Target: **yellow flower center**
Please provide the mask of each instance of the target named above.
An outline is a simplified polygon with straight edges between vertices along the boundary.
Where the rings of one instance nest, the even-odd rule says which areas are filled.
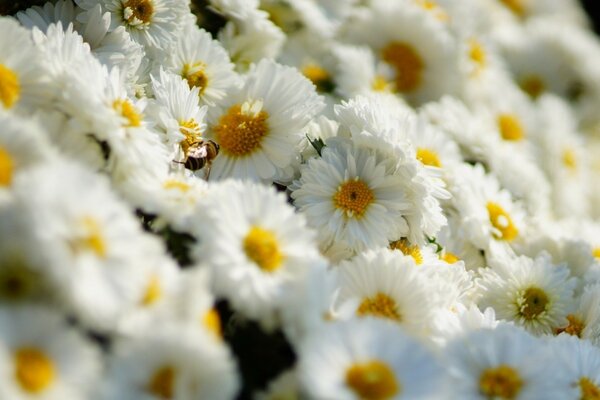
[[[484,47],[481,42],[474,38],[469,39],[469,57],[475,65],[475,73],[478,73],[486,67],[487,63],[487,55]]]
[[[516,115],[512,114],[500,114],[497,119],[498,126],[503,139],[509,141],[518,141],[524,139],[525,133],[523,127],[520,121]]]
[[[524,383],[517,371],[512,367],[505,365],[499,365],[498,367],[485,369],[480,377],[479,384],[479,389],[480,393],[488,398],[508,400],[511,400],[516,398],[521,390]]]
[[[216,309],[212,308],[205,313],[202,319],[203,326],[210,332],[217,337],[222,337],[222,329],[220,317]]]
[[[154,6],[151,0],[128,0],[123,3],[124,19],[130,24],[136,25],[140,23],[145,24],[149,24],[151,21],[154,14]]]
[[[126,120],[124,127],[137,127],[141,126],[142,118],[141,114],[137,111],[134,105],[127,99],[118,99],[113,102],[113,109],[121,116]]]
[[[373,80],[371,86],[374,91],[379,92],[391,92],[392,90],[392,86],[391,84],[384,76],[380,75],[376,75]]]
[[[508,241],[514,240],[518,235],[518,230],[509,214],[498,204],[493,202],[487,202],[487,208],[491,224],[498,232],[494,232],[493,236],[497,239]]]
[[[14,163],[10,153],[1,146],[0,147],[0,187],[6,187],[11,185],[13,177],[14,169]]]
[[[592,380],[587,377],[582,377],[579,381],[579,386],[581,391],[581,395],[580,400],[600,400],[600,390],[599,386],[595,384]]]
[[[429,0],[415,0],[416,4],[425,10],[431,13],[437,19],[441,21],[446,21],[449,19],[448,15],[435,1]]]
[[[100,226],[94,218],[85,215],[80,221],[81,228],[84,233],[70,240],[69,244],[73,252],[77,253],[81,251],[90,251],[100,258],[105,258],[107,253],[106,244],[102,235]]]
[[[42,351],[36,348],[30,347],[25,347],[17,350],[14,355],[15,373],[17,382],[24,391],[32,394],[36,394],[40,393],[49,387],[54,382],[56,374],[55,366],[52,360]]]
[[[2,265],[0,268],[0,299],[14,301],[22,300],[34,294],[39,289],[41,278],[38,273],[28,268],[19,260],[15,260],[7,265]]]
[[[214,128],[216,140],[219,144],[222,151],[231,156],[236,157],[243,157],[251,155],[252,153],[261,148],[263,138],[269,133],[269,129],[267,121],[268,117],[268,113],[264,111],[252,112],[247,102],[244,106],[236,105],[232,106],[225,115],[220,118],[219,122]]]
[[[524,78],[520,80],[519,84],[522,90],[528,94],[534,100],[538,98],[545,90],[545,86],[544,82],[540,77],[535,75],[531,75]]]
[[[567,148],[563,150],[562,157],[562,161],[564,166],[572,172],[575,172],[577,168],[577,159],[575,151],[571,148]]]
[[[187,80],[189,88],[192,89],[195,87],[199,87],[199,95],[203,94],[207,86],[208,82],[208,78],[205,72],[206,65],[202,62],[197,62],[193,64],[185,64],[181,72],[182,77]]]
[[[585,327],[585,323],[579,318],[576,315],[571,314],[567,315],[568,324],[565,328],[561,328],[556,330],[556,334],[565,333],[574,336],[581,337],[582,332]]]
[[[391,319],[397,321],[401,321],[401,316],[398,310],[397,304],[395,300],[386,294],[379,292],[374,297],[366,298],[362,301],[357,310],[357,315],[362,316],[368,315],[373,316]]]
[[[356,394],[358,398],[365,400],[384,400],[389,399],[399,394],[401,388],[400,384],[396,378],[394,371],[389,367],[387,363],[378,360],[368,361],[370,362],[352,364],[346,371],[346,385],[352,389]]]
[[[415,245],[411,245],[406,238],[402,238],[402,239],[394,241],[389,243],[389,248],[393,250],[397,250],[401,251],[404,255],[412,257],[417,265],[421,265],[423,261],[423,257],[421,252],[419,246]]]
[[[409,44],[402,42],[391,42],[382,49],[382,57],[384,61],[392,66],[396,72],[395,81],[397,91],[402,92],[411,92],[416,90],[420,87],[425,66],[424,62],[418,52]]]
[[[595,247],[597,248],[594,248],[592,253],[595,258],[600,259],[600,247]]]
[[[520,17],[523,17],[525,14],[526,8],[525,6],[526,0],[500,0],[503,4],[515,14]]]
[[[20,86],[19,79],[16,73],[7,67],[0,63],[0,101],[6,109],[12,108],[15,103],[19,100],[21,90]]]
[[[343,211],[346,217],[361,218],[364,214],[369,206],[375,199],[374,195],[369,186],[357,177],[357,178],[345,182],[340,185],[333,197],[333,202],[335,207]]]
[[[261,228],[253,225],[243,240],[243,247],[247,257],[255,263],[265,272],[272,273],[281,267],[284,257],[284,256],[281,252],[278,241],[273,232]]]
[[[305,65],[302,69],[302,74],[311,81],[317,88],[318,92],[329,92],[333,88],[333,84],[330,73],[316,63],[310,63]]]
[[[179,191],[184,193],[190,190],[191,188],[192,187],[188,184],[184,182],[174,179],[169,179],[164,182],[163,187],[164,189],[169,190],[179,190]]]
[[[541,288],[531,287],[524,291],[517,304],[519,308],[520,314],[522,316],[527,320],[532,320],[536,318],[540,315],[545,312],[550,300],[547,295]]]
[[[164,366],[156,371],[153,375],[147,387],[148,392],[157,397],[164,399],[174,399],[174,390],[176,374],[176,370],[171,366]]]
[[[444,261],[449,264],[453,264],[461,260],[460,259],[457,255],[456,255],[450,252],[445,252],[444,254],[439,257]]]
[[[440,168],[442,165],[439,158],[437,153],[435,151],[425,148],[417,148],[417,152],[416,157],[422,164],[426,165]]]
[[[153,304],[157,301],[162,297],[162,292],[161,283],[157,275],[153,274],[150,279],[147,286],[141,302],[142,306],[149,306]]]

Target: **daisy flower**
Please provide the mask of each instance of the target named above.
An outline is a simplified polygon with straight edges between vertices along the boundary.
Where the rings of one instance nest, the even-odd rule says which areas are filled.
[[[197,263],[205,265],[211,269],[213,285],[216,294],[229,300],[233,307],[248,318],[257,319],[268,329],[276,326],[280,304],[289,290],[306,279],[312,264],[320,260],[313,234],[307,227],[303,216],[294,213],[294,209],[287,204],[284,195],[275,193],[273,189],[256,183],[229,181],[211,187],[202,207],[194,217],[193,232],[199,239],[199,244],[193,248],[193,257]]]
[[[568,323],[555,329],[555,333],[566,334],[571,335],[590,342],[596,346],[600,346],[600,283],[596,282],[585,287],[582,293],[577,300],[576,308],[571,313],[566,316]]]
[[[332,323],[312,333],[300,347],[300,359],[298,369],[302,392],[310,398],[350,400],[357,399],[416,399],[435,398],[439,393],[443,377],[443,372],[434,358],[425,347],[410,337],[399,327],[386,321],[370,318]]]
[[[3,383],[0,388],[0,397],[7,399],[70,399],[89,398],[100,375],[100,355],[97,349],[79,332],[67,324],[63,317],[47,309],[27,306],[8,309],[4,307],[0,308],[0,375]]]
[[[290,179],[291,165],[295,157],[296,147],[304,135],[304,129],[308,123],[323,107],[322,99],[318,96],[312,83],[298,73],[295,69],[277,64],[272,61],[263,60],[247,75],[243,87],[230,93],[220,115],[212,119],[207,137],[220,144],[220,154],[213,164],[211,177],[218,179],[229,177],[268,181]]]
[[[306,216],[310,225],[319,232],[321,242],[342,242],[357,250],[362,250],[374,246],[385,247],[389,242],[407,234],[408,228],[404,216],[410,212],[410,204],[408,199],[405,178],[395,172],[394,159],[378,157],[373,150],[357,147],[350,140],[341,138],[332,138],[327,140],[320,157],[309,160],[307,164],[301,167],[301,178],[294,183],[294,188],[291,194],[295,204]]]
[[[563,265],[553,265],[548,253],[543,253],[534,259],[524,256],[512,259],[498,260],[490,260],[492,268],[481,270],[481,278],[476,281],[481,298],[477,301],[480,308],[492,307],[495,311],[497,318],[512,321],[535,334],[551,333],[555,329],[566,324],[566,318],[573,306],[573,292],[577,283],[575,279],[569,276],[569,270]]]
[[[447,387],[449,398],[472,399],[513,399],[517,400],[534,399],[563,399],[570,398],[571,390],[566,382],[563,369],[558,367],[552,360],[550,351],[543,346],[542,342],[520,329],[503,323],[494,329],[482,329],[471,332],[450,342],[446,347],[445,359],[450,377]]]

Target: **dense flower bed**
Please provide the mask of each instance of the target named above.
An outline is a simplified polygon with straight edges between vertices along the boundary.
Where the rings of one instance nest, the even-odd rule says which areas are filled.
[[[576,0],[216,0],[206,3],[183,0],[56,0],[0,17],[0,399],[93,400],[236,399],[600,399],[600,100],[600,46]]]

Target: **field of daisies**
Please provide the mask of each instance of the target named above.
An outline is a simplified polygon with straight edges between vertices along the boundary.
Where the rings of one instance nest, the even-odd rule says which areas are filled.
[[[0,400],[295,400],[474,399],[491,400],[600,400],[600,42],[577,0],[58,0],[1,2],[0,31]]]

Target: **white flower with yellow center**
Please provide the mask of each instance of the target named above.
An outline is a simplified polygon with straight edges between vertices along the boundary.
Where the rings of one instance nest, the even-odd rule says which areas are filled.
[[[304,281],[312,265],[320,259],[314,239],[314,234],[306,225],[304,217],[295,213],[282,194],[278,194],[271,188],[255,183],[228,181],[211,187],[202,206],[193,218],[193,232],[199,239],[199,244],[192,249],[195,262],[211,268],[214,293],[229,300],[233,307],[248,318],[257,319],[267,328],[272,328],[277,322],[275,316],[290,289]]]
[[[333,241],[343,243],[357,250],[367,249],[374,246],[385,247],[392,240],[408,234],[408,228],[404,216],[410,212],[410,205],[407,192],[407,183],[404,177],[396,173],[394,159],[377,157],[374,151],[354,146],[350,139],[332,138],[327,140],[320,157],[309,160],[307,164],[301,167],[301,178],[294,183],[294,188],[291,195],[295,204],[306,216],[310,225],[318,230],[321,242],[325,243]]]
[[[344,38],[352,43],[369,45],[382,61],[386,62],[394,71],[394,89],[414,103],[419,104],[439,98],[444,94],[452,94],[457,91],[459,79],[456,44],[454,39],[443,22],[431,17],[430,12],[411,0],[396,2],[375,2],[373,6],[364,16],[348,27]]]
[[[212,165],[211,179],[220,179],[231,177],[243,179],[261,180],[267,182],[275,180],[289,180],[292,170],[291,165],[297,156],[297,148],[304,135],[304,130],[309,121],[323,108],[322,99],[318,96],[312,83],[295,69],[277,64],[272,61],[264,60],[254,67],[246,77],[243,87],[230,93],[224,106],[218,116],[212,118],[207,137],[220,144],[220,153]]]
[[[67,324],[64,317],[49,309],[29,306],[11,308],[0,308],[0,377],[3,383],[0,388],[0,398],[29,400],[38,399],[74,399],[89,398],[92,394],[101,372],[101,363],[99,351],[83,334]]]
[[[565,326],[567,322],[567,316],[572,310],[574,306],[573,292],[577,283],[575,279],[569,276],[569,270],[563,265],[554,265],[547,253],[543,253],[534,259],[524,256],[501,259],[489,259],[492,268],[480,270],[481,278],[475,281],[479,295],[477,302],[480,308],[492,307],[495,311],[497,318],[511,321],[535,334],[552,333],[555,329]]]
[[[299,362],[298,371],[301,389],[309,398],[349,400],[360,399],[427,399],[442,395],[443,370],[439,366],[437,361],[424,346],[406,334],[403,329],[394,324],[373,318],[362,319],[331,323],[312,333],[299,348]]]
[[[117,342],[108,363],[107,371],[98,398],[103,400],[120,399],[126,400],[145,399],[205,399],[226,400],[235,398],[239,385],[235,362],[225,344],[212,340],[206,333],[192,327],[175,323],[170,323],[152,327],[152,329],[129,338]]]
[[[436,291],[436,286],[428,278],[424,270],[418,266],[413,258],[394,251],[382,249],[359,254],[349,261],[343,261],[336,267],[339,274],[339,295],[336,300],[336,308],[345,308],[351,303],[355,311],[355,317],[364,317],[368,316],[386,319],[399,324],[408,331],[416,335],[422,335],[431,321],[432,314],[439,305],[430,293]]]
[[[478,400],[491,399],[505,400],[530,399],[571,399],[571,390],[561,364],[557,363],[550,351],[544,347],[543,342],[530,335],[521,329],[507,324],[502,324],[494,329],[481,329],[471,332],[452,341],[447,345],[445,353],[445,364],[449,370],[450,379],[446,388],[449,398]]]
[[[103,11],[111,14],[110,32],[121,26],[125,27],[134,41],[150,49],[161,49],[172,44],[176,40],[179,30],[178,21],[185,15],[186,7],[185,2],[177,0],[76,0],[77,5],[87,12],[94,9],[97,3],[101,5]],[[85,13],[77,17],[85,21]]]

